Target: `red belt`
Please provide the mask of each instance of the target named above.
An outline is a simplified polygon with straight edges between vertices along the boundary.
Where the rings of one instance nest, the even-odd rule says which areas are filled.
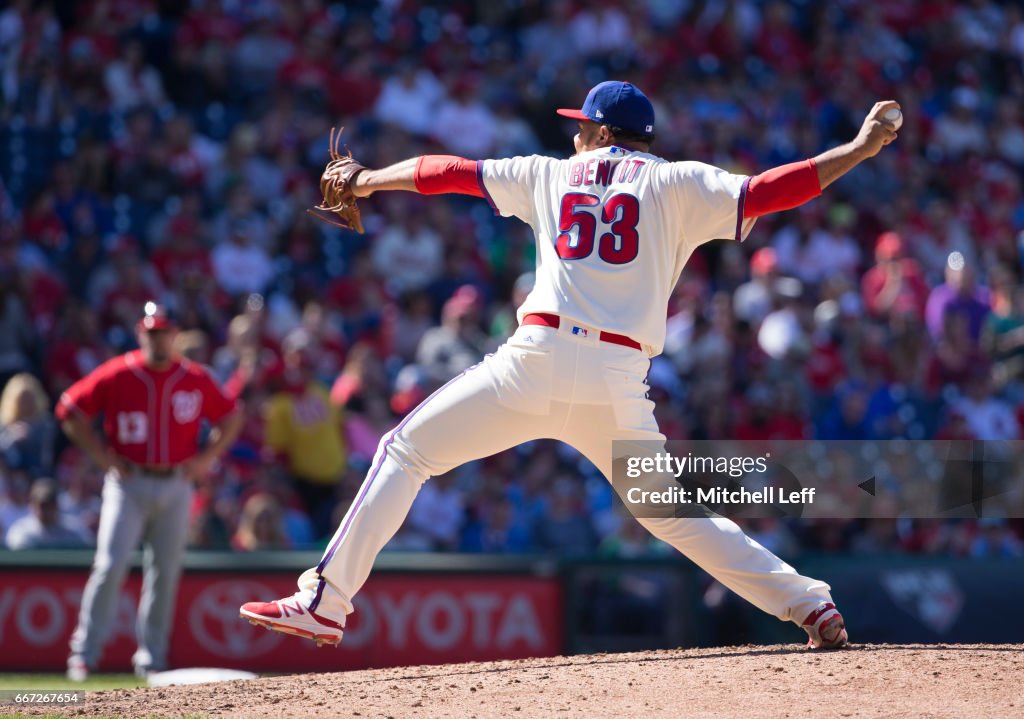
[[[560,325],[561,319],[558,315],[546,313],[531,313],[524,316],[521,325],[535,325],[544,326],[557,329]],[[599,332],[599,339],[602,341],[643,351],[641,344],[630,338],[624,335],[603,331]]]

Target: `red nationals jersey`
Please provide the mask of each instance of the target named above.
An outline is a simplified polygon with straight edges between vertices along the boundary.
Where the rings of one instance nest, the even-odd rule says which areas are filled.
[[[225,395],[202,366],[183,358],[176,360],[167,370],[157,371],[145,366],[139,350],[110,359],[62,393],[56,412],[58,419],[63,420],[74,410],[91,419],[102,414],[104,431],[111,446],[117,453],[136,464],[166,466],[183,462],[196,454],[201,420],[217,423],[236,408],[236,402]]]

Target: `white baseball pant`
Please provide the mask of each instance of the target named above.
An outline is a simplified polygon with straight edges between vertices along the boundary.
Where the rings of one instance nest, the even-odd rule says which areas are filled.
[[[612,481],[612,440],[664,440],[653,415],[654,403],[646,397],[649,358],[638,350],[599,340],[599,331],[562,319],[559,327],[522,326],[498,351],[446,384],[417,407],[381,441],[369,473],[317,567],[305,571],[298,582],[301,589],[317,592],[309,607],[341,623],[352,610],[351,599],[366,580],[377,554],[400,528],[423,482],[458,466],[534,439],[553,438],[566,442],[587,457]],[[668,543],[743,598],[781,620],[801,621],[824,601],[831,601],[828,584],[802,575],[749,537],[733,521],[724,518],[638,519],[651,534]]]

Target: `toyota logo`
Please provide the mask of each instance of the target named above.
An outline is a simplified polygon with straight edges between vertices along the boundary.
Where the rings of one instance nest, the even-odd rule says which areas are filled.
[[[239,619],[239,606],[254,597],[272,595],[273,590],[258,582],[246,581],[225,581],[210,585],[199,593],[191,604],[189,612],[189,624],[194,638],[202,647],[214,654],[228,658],[251,658],[265,654],[275,648],[283,638],[281,634],[267,631]]]

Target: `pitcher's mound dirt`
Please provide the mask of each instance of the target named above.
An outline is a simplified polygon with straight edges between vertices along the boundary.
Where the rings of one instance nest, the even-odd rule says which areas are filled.
[[[143,717],[150,716],[276,717],[453,718],[599,717],[652,719],[656,717],[887,717],[1024,717],[1024,645],[858,645],[843,651],[813,653],[794,644],[595,655],[486,663],[413,667],[341,673],[300,675],[167,688],[89,693],[86,705],[71,716]]]

